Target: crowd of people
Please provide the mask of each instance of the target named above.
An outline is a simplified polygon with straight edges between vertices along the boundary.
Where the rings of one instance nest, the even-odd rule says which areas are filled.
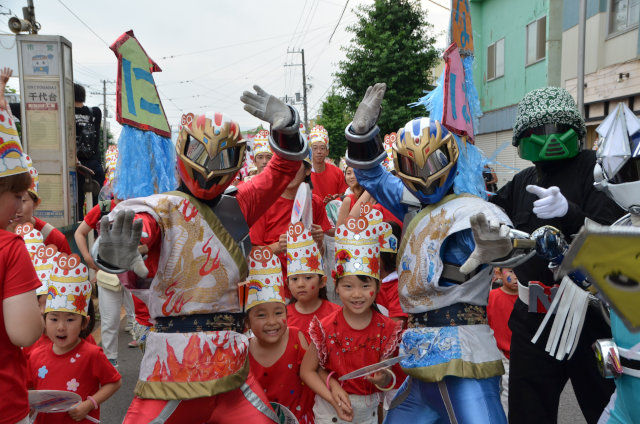
[[[559,283],[549,264],[563,254],[561,239],[577,234],[586,218],[608,226],[628,213],[618,224],[640,226],[640,157],[637,134],[623,134],[631,154],[616,168],[607,166],[613,147],[598,155],[585,148],[585,123],[568,91],[551,87],[532,91],[519,102],[513,141],[521,157],[534,163],[498,190],[494,171],[474,159],[475,146],[434,118],[416,118],[398,130],[392,149],[393,173],[381,165],[388,160],[377,125],[386,86],[378,83],[368,89],[345,133],[348,145],[343,170],[327,159],[330,143],[328,132],[318,124],[307,135],[301,134],[299,112],[258,87],[241,95],[247,112],[271,125],[246,144],[238,124],[221,113],[184,116],[175,145],[179,186],[173,191],[123,200],[113,195],[86,213],[75,234],[78,256],[58,230],[33,215],[39,204],[37,171],[24,153],[8,107],[0,108],[0,240],[2,304],[0,318],[0,385],[6,394],[0,401],[0,423],[98,422],[100,405],[119,389],[117,332],[122,304],[127,307],[143,355],[134,397],[124,423],[172,423],[281,422],[278,413],[304,423],[507,423],[556,423],[560,394],[570,378],[586,422],[639,423],[639,339],[612,310],[610,324],[605,296],[588,304],[573,353],[555,358],[545,350],[552,328],[533,337],[553,306]],[[611,338],[612,325],[624,366],[615,380],[601,377],[591,346],[597,339]],[[74,401],[65,412],[50,412],[27,398],[27,390],[72,392]],[[95,317],[89,269],[96,271],[102,326],[101,347],[91,337]],[[525,254],[515,245],[513,229],[533,235],[537,244]],[[235,178],[249,153],[255,165],[245,179]],[[101,235],[92,251],[86,238],[96,229]],[[118,180],[107,164],[106,185],[117,186]],[[554,226],[554,239],[536,229]],[[603,137],[600,149],[621,142]],[[595,286],[576,281],[580,288],[596,293]],[[0,82],[5,83],[10,73],[3,69]],[[96,153],[82,148],[89,161]]]

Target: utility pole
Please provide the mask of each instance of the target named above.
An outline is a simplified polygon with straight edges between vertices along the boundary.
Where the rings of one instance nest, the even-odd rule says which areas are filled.
[[[586,7],[587,0],[580,0],[579,7],[578,34],[578,58],[577,81],[577,104],[580,114],[584,117],[584,87],[585,65],[585,55],[586,21],[586,13],[587,5]]]
[[[304,49],[299,49],[297,50],[288,50],[287,53],[301,53],[302,57],[302,64],[285,64],[285,66],[302,66],[303,88],[303,95],[304,117],[304,123],[306,134],[309,134],[308,122],[307,109],[307,93],[306,72],[304,52]]]
[[[108,139],[107,134],[107,116],[108,112],[106,100],[106,80],[103,80],[103,123],[102,127],[103,133],[103,151],[106,152],[107,150],[107,143]]]
[[[103,86],[103,93],[97,92],[90,92],[94,95],[98,95],[102,94],[103,98],[103,120],[102,124],[103,134],[103,152],[107,150],[108,139],[107,128],[107,122],[108,112],[106,98],[107,95],[115,95],[115,93],[107,93],[106,86],[107,83],[113,83],[113,81],[102,80]]]

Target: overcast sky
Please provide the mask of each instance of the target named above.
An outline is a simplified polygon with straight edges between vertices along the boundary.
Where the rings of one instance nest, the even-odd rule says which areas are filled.
[[[36,19],[41,25],[40,35],[63,35],[72,43],[74,81],[87,86],[87,92],[102,92],[102,80],[108,80],[107,93],[114,93],[117,68],[116,57],[108,47],[125,31],[132,29],[146,52],[163,70],[154,76],[169,123],[176,128],[183,112],[222,111],[240,123],[243,131],[256,126],[261,122],[245,112],[239,99],[242,92],[257,84],[278,97],[302,92],[302,66],[283,66],[301,63],[301,54],[287,52],[304,48],[308,84],[313,85],[308,94],[309,119],[316,115],[333,82],[333,74],[344,55],[340,48],[349,44],[352,35],[345,28],[355,22],[353,7],[373,1],[350,0],[338,26],[346,0],[211,0],[207,1],[121,0],[98,1],[88,0],[34,0]],[[433,2],[449,7],[449,0],[422,0],[422,4],[438,38],[437,48],[446,48],[446,29],[449,20],[448,11]],[[0,0],[0,34],[10,34],[6,23],[13,14],[22,18],[22,7],[26,6],[27,0]],[[102,106],[102,95],[89,95],[86,103],[90,106]],[[112,119],[115,112],[115,96],[108,95],[107,108]],[[0,45],[6,50],[11,44],[11,37],[2,35]],[[111,131],[119,135],[119,125],[110,118]],[[18,80],[13,77],[8,85],[18,89]],[[302,116],[302,104],[298,108]]]

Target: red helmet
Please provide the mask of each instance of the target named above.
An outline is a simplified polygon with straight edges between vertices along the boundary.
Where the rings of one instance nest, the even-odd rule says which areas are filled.
[[[194,196],[201,199],[210,200],[220,195],[230,184],[242,165],[245,154],[246,142],[241,135],[239,125],[221,113],[216,112],[202,115],[186,114],[182,116],[180,132],[176,144],[178,170],[182,181]]]

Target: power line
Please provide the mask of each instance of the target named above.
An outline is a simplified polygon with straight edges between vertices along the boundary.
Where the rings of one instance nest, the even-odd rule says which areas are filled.
[[[450,10],[451,9],[438,3],[432,0],[426,0],[429,1],[431,3],[432,3],[446,10]]]
[[[330,43],[340,23],[348,5],[349,1],[350,0],[347,0],[342,11],[339,19],[329,39],[329,43]]]
[[[92,33],[99,39],[108,47],[111,46],[101,37],[88,25],[75,13],[60,0],[57,1],[65,8],[75,17]]]
[[[304,16],[305,11],[308,3],[308,0],[305,0],[305,2],[299,18],[296,22],[296,26],[290,40],[289,45],[293,45],[293,41],[297,32],[298,28],[298,27],[302,21],[302,19]]]
[[[313,22],[313,17],[317,11],[318,5],[319,4],[318,0],[315,0],[315,2],[312,6],[312,9],[308,15],[306,20],[303,26],[303,31],[306,26],[312,22]],[[309,31],[302,32],[302,36],[299,42],[299,47],[301,47],[308,32]]]

